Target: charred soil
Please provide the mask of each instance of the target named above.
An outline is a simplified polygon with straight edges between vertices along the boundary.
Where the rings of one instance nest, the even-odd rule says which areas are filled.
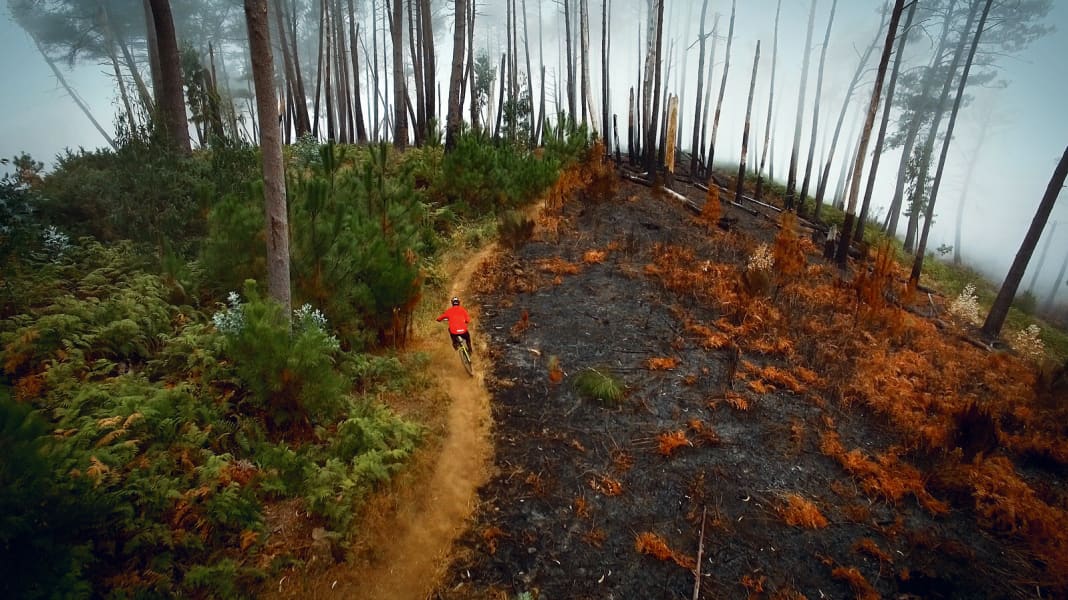
[[[779,214],[722,206],[726,221],[703,219],[671,197],[625,182],[609,200],[568,202],[545,211],[531,240],[489,262],[476,277],[481,315],[479,326],[494,368],[485,377],[493,399],[495,470],[481,492],[474,524],[463,536],[437,598],[502,598],[527,593],[534,598],[850,598],[1016,598],[1065,594],[1063,564],[1056,564],[1065,537],[1052,531],[1065,513],[1063,444],[1045,452],[1049,465],[1030,465],[1013,434],[1027,428],[1037,414],[1017,415],[1016,431],[1006,426],[998,405],[983,409],[997,421],[992,440],[962,456],[960,411],[937,394],[983,399],[983,375],[958,374],[966,381],[955,390],[932,383],[900,394],[928,398],[929,406],[918,414],[902,399],[902,416],[872,398],[920,378],[924,369],[976,369],[978,373],[1019,368],[1014,357],[982,358],[982,351],[954,339],[949,325],[902,310],[886,281],[870,283],[823,262],[803,227],[787,222],[792,234],[783,242]],[[1029,521],[1002,505],[1013,493],[1031,500],[1050,511],[1043,523]],[[926,334],[950,341],[953,356],[939,358],[915,347]],[[1007,469],[1031,494],[1007,484],[977,484],[996,467]],[[880,368],[896,379],[883,381],[866,370],[884,346],[884,330],[892,354]],[[877,259],[854,268],[871,279],[881,276]],[[620,399],[584,382],[592,379],[622,392]],[[701,204],[705,193],[689,187],[684,192]],[[849,341],[834,342],[837,331],[853,332]]]

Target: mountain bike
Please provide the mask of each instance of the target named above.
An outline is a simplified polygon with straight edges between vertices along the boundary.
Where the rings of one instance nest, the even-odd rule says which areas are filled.
[[[457,346],[461,362],[469,375],[474,376],[472,361],[469,349],[468,349],[466,340],[458,335],[454,335],[450,333],[450,337]]]
[[[466,343],[462,338],[458,345],[458,350],[461,362],[470,377],[474,375],[471,356]]]

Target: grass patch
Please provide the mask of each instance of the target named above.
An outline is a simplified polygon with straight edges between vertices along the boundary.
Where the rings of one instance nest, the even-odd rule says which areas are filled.
[[[597,400],[605,404],[616,405],[622,401],[625,391],[623,385],[611,375],[592,368],[587,368],[574,377],[574,388],[583,396]]]

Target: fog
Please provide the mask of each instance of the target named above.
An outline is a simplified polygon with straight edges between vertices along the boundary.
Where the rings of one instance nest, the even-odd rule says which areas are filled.
[[[970,102],[960,112],[927,250],[954,245],[955,222],[961,212],[963,234],[960,246],[965,259],[997,283],[1006,273],[1068,139],[1068,120],[1062,107],[1068,94],[1068,1],[1056,0],[1041,23],[1055,29],[1020,48],[1000,48],[979,59],[976,70],[993,74],[993,80],[968,88]],[[738,163],[749,83],[757,41],[761,43],[748,160],[750,167],[758,161],[766,125],[771,122],[773,150],[769,165],[778,181],[785,182],[790,158],[810,0],[783,0],[776,60],[775,100],[770,120],[767,111],[776,0],[744,0],[739,3],[715,151],[716,163]],[[24,151],[49,164],[66,148],[94,148],[108,145],[51,72],[29,35],[7,13],[0,21],[0,64],[8,78],[0,104],[0,156],[9,158]],[[876,0],[840,0],[827,49],[813,178],[820,168],[849,82],[865,49],[877,38],[878,46],[855,92],[830,172],[829,195],[834,192],[859,133],[858,123],[870,99],[874,68],[886,31],[878,31],[883,3]],[[245,70],[243,13],[239,2],[173,2],[180,39],[203,51],[210,41],[222,64],[223,79],[241,111],[246,111],[249,85]],[[689,148],[697,83],[700,1],[666,1],[663,52],[666,91],[679,95],[683,146]],[[610,112],[617,115],[625,151],[628,93],[638,84],[646,41],[646,0],[613,0],[610,5]],[[84,39],[78,53],[51,52],[69,83],[105,129],[111,131],[122,108],[110,62],[92,54],[90,42]],[[526,7],[535,98],[540,87],[539,64],[545,65],[548,113],[557,112],[556,99],[564,95],[562,64],[563,28],[562,4],[552,1],[527,0]],[[1050,221],[1060,223],[1053,235],[1048,225],[1020,289],[1028,290],[1044,248],[1048,254],[1033,290],[1041,304],[1050,294],[1062,262],[1068,259],[1068,199],[1061,197]],[[498,64],[505,45],[505,1],[490,0],[477,4],[475,50]],[[799,159],[799,188],[811,133],[811,110],[816,91],[816,70],[832,0],[817,0]],[[450,64],[454,2],[433,1],[440,112],[443,116]],[[592,124],[601,127],[601,2],[591,1],[589,30]],[[706,28],[710,31],[716,14],[719,24],[711,86],[713,111],[722,78],[731,2],[710,0]],[[886,213],[896,182],[900,149],[883,154],[871,210],[880,218]],[[938,31],[929,20],[917,22],[904,56],[905,72],[927,63]],[[317,11],[303,10],[299,17],[304,69],[314,80]],[[130,45],[144,70],[143,15],[134,10],[141,2],[110,0],[134,40],[140,19],[141,41]],[[371,1],[356,1],[363,37],[371,32]],[[361,72],[365,114],[371,115],[369,84]],[[389,40],[380,21],[377,43],[380,57]],[[1068,288],[1062,280],[1057,287],[1059,303],[1068,300]],[[526,71],[521,31],[519,69]],[[892,132],[901,113],[895,109],[890,118]],[[211,14],[198,12],[211,5]]]

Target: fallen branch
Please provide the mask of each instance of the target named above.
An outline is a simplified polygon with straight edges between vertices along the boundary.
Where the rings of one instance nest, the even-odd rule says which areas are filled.
[[[698,600],[700,591],[701,577],[701,567],[703,556],[704,537],[707,506],[704,506],[702,513],[702,521],[700,533],[696,564],[694,571],[695,577],[695,581],[693,591],[693,600]]]

